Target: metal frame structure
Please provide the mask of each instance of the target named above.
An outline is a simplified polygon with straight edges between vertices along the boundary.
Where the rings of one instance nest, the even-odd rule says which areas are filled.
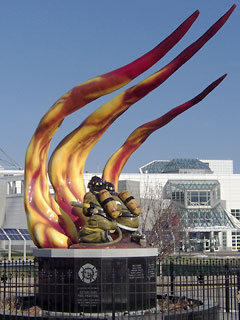
[[[26,261],[27,243],[27,241],[31,240],[32,241],[31,237],[27,229],[23,229],[5,228],[6,229],[0,228],[0,240],[4,241],[8,241],[8,261],[11,261],[12,259],[12,241],[23,241],[23,260]]]

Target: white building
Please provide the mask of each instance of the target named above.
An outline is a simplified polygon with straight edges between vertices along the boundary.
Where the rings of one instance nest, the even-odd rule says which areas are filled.
[[[240,250],[240,174],[233,174],[233,164],[232,160],[209,160],[187,159],[174,159],[170,161],[153,161],[140,168],[141,175],[140,179],[141,183],[141,192],[144,192],[144,180],[153,185],[161,184],[164,189],[164,197],[173,200],[180,215],[184,218],[188,233],[189,245],[188,243],[189,250]]]
[[[135,196],[145,197],[145,192],[147,184],[153,188],[161,185],[164,192],[164,198],[171,199],[174,203],[179,216],[186,221],[187,241],[184,245],[188,251],[216,250],[217,251],[229,250],[235,251],[240,250],[240,174],[233,174],[233,160],[209,160],[187,159],[174,159],[172,160],[159,160],[153,161],[143,166],[139,169],[140,173],[125,173],[121,174],[120,179],[122,186],[127,181],[131,181],[130,186],[134,186],[134,190],[128,190]],[[27,224],[24,210],[23,193],[24,174],[23,170],[5,170],[0,168],[0,225],[2,232],[13,232],[15,228],[21,235],[21,230],[27,230]],[[101,175],[96,173],[85,173],[85,179],[86,185],[93,175]]]

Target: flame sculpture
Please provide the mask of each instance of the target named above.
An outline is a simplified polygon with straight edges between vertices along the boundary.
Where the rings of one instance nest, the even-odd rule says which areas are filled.
[[[224,24],[232,13],[236,6],[235,4],[197,40],[180,53],[177,57],[161,69],[142,81],[119,94],[111,100],[100,107],[82,122],[80,126],[63,139],[52,154],[47,168],[47,160],[50,143],[53,136],[60,126],[65,117],[98,98],[119,89],[144,72],[156,63],[183,37],[200,14],[198,10],[189,17],[171,34],[153,49],[129,64],[113,71],[89,80],[78,85],[62,96],[49,110],[42,118],[30,142],[26,153],[25,164],[25,196],[24,201],[29,231],[36,246],[40,248],[66,248],[78,242],[78,231],[87,224],[86,219],[79,208],[70,206],[70,201],[77,201],[82,202],[85,191],[83,176],[85,162],[90,151],[110,125],[131,106],[160,85],[194,55]],[[165,125],[181,113],[195,105],[208,95],[227,75],[223,75],[198,95],[187,102],[173,109],[159,118],[142,125],[133,132],[118,151],[111,156],[106,165],[103,172],[103,179],[111,182],[117,187],[118,178],[126,162],[131,155],[148,137],[152,132]],[[55,198],[50,193],[47,172],[55,192]]]

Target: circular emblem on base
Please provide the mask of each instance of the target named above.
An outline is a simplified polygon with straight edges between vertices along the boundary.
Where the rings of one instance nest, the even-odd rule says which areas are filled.
[[[89,263],[88,263],[84,265],[80,268],[80,269],[78,273],[79,277],[84,283],[89,283],[87,284],[94,282],[97,278],[97,268],[93,265]]]

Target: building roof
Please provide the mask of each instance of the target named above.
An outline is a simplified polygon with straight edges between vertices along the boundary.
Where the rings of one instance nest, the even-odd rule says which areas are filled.
[[[143,166],[139,169],[140,173],[162,173],[163,168],[164,168],[169,161],[170,160],[155,160]]]
[[[162,170],[162,173],[178,173],[181,169],[200,170],[206,171],[210,173],[211,171],[208,165],[204,163],[197,159],[174,159],[170,161],[165,165]]]
[[[168,180],[166,187],[169,185],[173,186],[171,185],[177,186],[181,189],[186,190],[211,190],[220,185],[219,181],[215,180],[186,180],[180,179],[182,180]]]
[[[174,159],[170,161],[164,160],[156,160],[146,165],[141,167],[140,170],[141,173],[212,173],[212,172],[207,164],[200,161],[201,160],[195,159]]]

